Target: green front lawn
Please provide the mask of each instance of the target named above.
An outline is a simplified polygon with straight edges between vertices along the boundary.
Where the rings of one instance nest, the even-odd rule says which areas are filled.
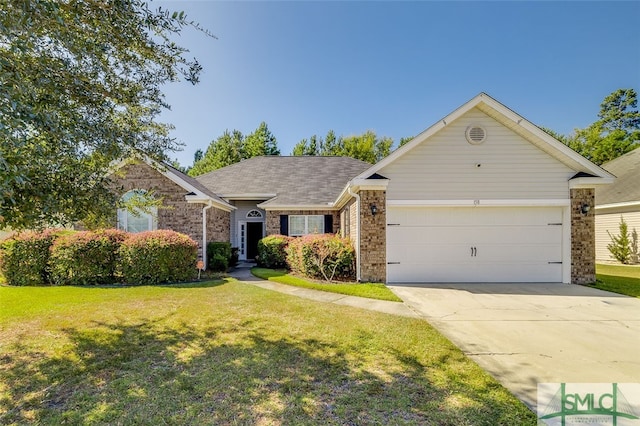
[[[634,297],[640,297],[640,265],[596,264],[596,276],[597,280],[593,287]]]
[[[48,287],[0,287],[0,424],[297,424],[536,425],[535,415],[518,400],[424,321],[302,299],[231,281],[219,284],[115,288]]]
[[[403,302],[382,283],[333,283],[315,282],[291,275],[287,270],[277,270],[255,267],[251,269],[253,275],[259,278],[289,285],[311,289],[341,294],[390,301]]]

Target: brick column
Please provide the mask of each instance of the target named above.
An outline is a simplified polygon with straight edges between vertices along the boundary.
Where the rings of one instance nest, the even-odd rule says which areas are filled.
[[[571,209],[571,280],[572,284],[587,284],[595,282],[595,190],[592,188],[584,189],[570,189]],[[586,215],[582,213],[582,206],[586,204],[591,208]]]
[[[386,279],[386,191],[382,190],[362,190],[359,192],[361,205],[360,212],[360,243],[359,254],[361,281],[370,282],[384,282]],[[372,204],[376,206],[377,212],[373,215],[371,209]]]

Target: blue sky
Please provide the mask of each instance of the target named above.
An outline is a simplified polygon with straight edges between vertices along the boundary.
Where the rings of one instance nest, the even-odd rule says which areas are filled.
[[[187,30],[175,41],[191,50],[188,57],[196,57],[205,68],[197,86],[182,82],[163,89],[173,110],[163,113],[162,120],[176,125],[173,135],[185,144],[184,151],[172,154],[183,166],[192,164],[194,151],[205,148],[226,129],[237,129],[248,135],[264,120],[277,139],[282,155],[288,155],[299,140],[315,134],[323,136],[331,129],[345,136],[373,130],[380,136],[390,136],[397,142],[401,137],[416,135],[479,93],[485,92],[534,123],[567,134],[596,120],[602,98],[618,88],[640,88],[640,2],[456,2],[273,2],[155,1],[151,6],[183,11],[219,38],[214,40],[194,30]]]

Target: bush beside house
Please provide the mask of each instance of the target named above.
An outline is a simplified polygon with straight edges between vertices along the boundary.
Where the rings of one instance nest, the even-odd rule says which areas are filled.
[[[213,271],[222,272],[226,271],[229,266],[235,266],[237,263],[237,258],[234,259],[234,252],[229,242],[209,242],[207,245],[207,264],[209,269]]]
[[[270,268],[278,268],[287,267],[296,274],[315,279],[328,281],[341,280],[355,280],[355,251],[350,240],[333,234],[313,234],[302,237],[295,238],[278,235],[269,236],[261,240],[258,245],[259,256],[258,261],[259,266]]]
[[[265,268],[276,269],[287,267],[287,257],[286,248],[292,238],[282,235],[270,235],[260,240],[257,247],[258,253],[257,261],[258,265]]]
[[[8,283],[19,286],[33,286],[49,284],[49,271],[48,267],[50,254],[50,248],[59,234],[66,232],[56,229],[49,229],[42,232],[37,232],[29,231],[17,234],[5,240],[0,243],[0,267]]]
[[[118,256],[118,249],[127,236],[125,232],[117,230],[105,230],[94,232],[85,231],[71,233],[58,237],[50,248],[49,271],[50,284],[61,285],[111,284],[116,282],[116,271]]]
[[[187,236],[173,231],[163,230],[159,231],[151,231],[132,234],[122,243],[119,250],[122,278],[126,284],[155,284],[167,282],[184,281],[193,278],[195,265],[197,260],[197,243]]]
[[[41,232],[26,232],[18,234],[0,243],[0,268],[9,285],[65,285],[110,284],[121,282],[132,284],[151,284],[191,280],[194,276],[197,257],[197,243],[187,236],[173,231],[162,230],[135,234],[129,234],[118,230],[86,231],[79,232],[73,231],[47,230]]]

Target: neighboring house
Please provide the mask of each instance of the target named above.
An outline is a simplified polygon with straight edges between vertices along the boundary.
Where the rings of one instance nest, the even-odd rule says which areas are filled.
[[[609,234],[620,235],[619,227],[622,217],[627,224],[630,235],[633,229],[640,233],[640,149],[635,149],[601,166],[617,177],[614,184],[596,189],[596,261],[615,261],[607,247],[611,242]]]
[[[356,248],[358,280],[396,282],[547,282],[584,283],[595,281],[594,204],[595,186],[611,184],[615,178],[483,92],[374,165],[343,157],[260,157],[249,159],[192,179],[171,168],[156,170],[150,162],[130,165],[119,182],[127,191],[153,189],[164,197],[174,210],[159,209],[157,223],[150,216],[146,227],[170,228],[188,234],[197,241],[229,241],[240,250],[241,259],[255,257],[257,240],[265,235],[278,233],[295,236],[318,232],[340,232],[352,239]]]

